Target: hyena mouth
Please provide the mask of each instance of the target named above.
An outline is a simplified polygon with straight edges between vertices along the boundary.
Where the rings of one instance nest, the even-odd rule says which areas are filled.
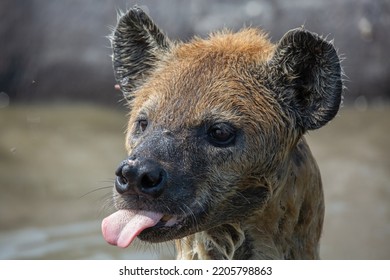
[[[180,228],[180,224],[184,218],[176,215],[167,215],[162,213],[147,211],[141,211],[125,209],[121,209],[106,218],[102,221],[102,231],[104,239],[110,244],[125,248],[129,246],[137,236],[141,234],[144,230],[151,231],[151,230],[158,231],[162,231],[178,229]]]

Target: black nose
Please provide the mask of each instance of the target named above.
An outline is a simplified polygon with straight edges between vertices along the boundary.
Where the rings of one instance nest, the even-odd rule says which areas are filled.
[[[115,183],[115,186],[118,193],[122,194],[129,193],[133,193],[144,194],[155,198],[161,195],[164,189],[166,183],[166,179],[167,175],[165,170],[157,163],[151,160],[143,159],[137,159],[133,160],[124,160],[118,168],[115,173],[117,176]]]

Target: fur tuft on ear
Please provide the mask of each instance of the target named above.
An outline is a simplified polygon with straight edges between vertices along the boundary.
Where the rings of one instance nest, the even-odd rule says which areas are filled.
[[[146,13],[136,6],[135,6],[122,16],[121,14],[118,23],[110,39],[113,50],[113,55],[112,57],[115,77],[124,95],[125,99],[131,100],[133,92],[144,83],[161,58],[170,48],[171,44],[169,40],[160,30],[146,14]]]
[[[286,33],[277,45],[274,55],[268,63],[269,79],[272,88],[283,107],[295,116],[297,123],[304,131],[319,128],[334,118],[338,111],[340,106],[343,88],[342,79],[342,72],[338,55],[333,45],[316,34],[307,31],[302,28],[297,28]]]

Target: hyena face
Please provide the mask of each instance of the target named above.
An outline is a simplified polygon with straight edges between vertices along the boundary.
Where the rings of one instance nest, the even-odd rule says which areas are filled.
[[[226,31],[210,36],[209,40],[195,39],[188,43],[172,43],[139,8],[134,8],[120,19],[112,38],[114,67],[117,80],[131,108],[126,139],[128,158],[121,163],[116,172],[114,199],[118,212],[103,221],[103,233],[108,242],[124,247],[128,246],[136,236],[145,241],[158,242],[176,239],[219,226],[245,221],[255,212],[262,212],[276,190],[292,153],[305,130],[318,128],[334,117],[340,104],[341,85],[339,61],[333,46],[316,35],[301,29],[289,31],[275,47],[259,30],[247,29],[235,34]]]

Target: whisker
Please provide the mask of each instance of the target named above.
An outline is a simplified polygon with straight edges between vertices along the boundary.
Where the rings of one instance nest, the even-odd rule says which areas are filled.
[[[80,199],[85,197],[85,196],[89,195],[98,191],[110,189],[112,189],[112,186],[107,186],[103,187],[100,187],[87,192],[87,193],[84,194],[79,197]]]
[[[112,212],[117,210],[114,203],[113,204],[112,196],[112,192],[105,194],[104,201],[102,198],[102,204],[100,208],[100,214],[104,212]]]

